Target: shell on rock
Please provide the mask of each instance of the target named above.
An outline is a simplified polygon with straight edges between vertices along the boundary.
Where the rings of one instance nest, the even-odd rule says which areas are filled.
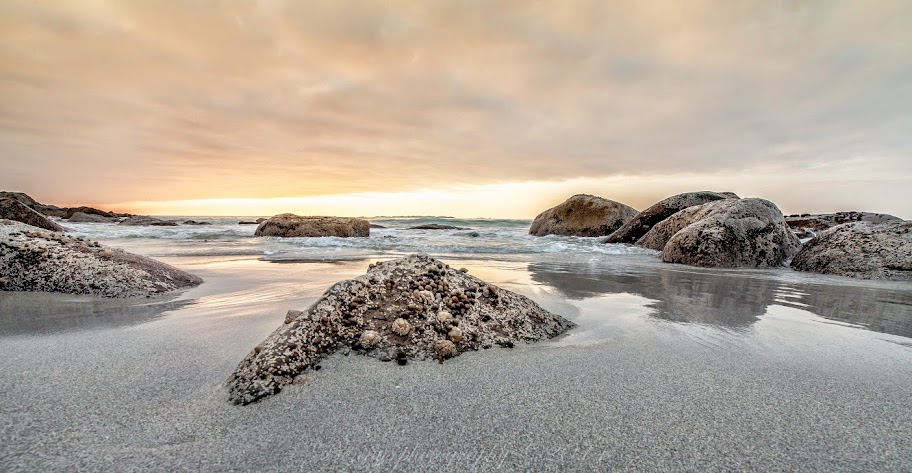
[[[435,351],[439,358],[443,359],[452,357],[457,354],[457,349],[454,343],[449,340],[445,340],[441,339],[436,342],[434,347]]]
[[[440,311],[437,315],[437,321],[441,324],[446,325],[451,323],[454,319],[451,313],[450,313],[446,311]]]
[[[366,349],[372,348],[378,345],[381,339],[381,337],[379,333],[373,330],[365,330],[361,335],[359,341],[361,346]]]
[[[463,340],[463,334],[462,330],[458,327],[453,327],[448,334],[449,339],[454,343],[458,343]]]
[[[410,332],[411,326],[408,321],[402,318],[397,318],[392,324],[391,328],[393,332],[401,336],[405,336]]]

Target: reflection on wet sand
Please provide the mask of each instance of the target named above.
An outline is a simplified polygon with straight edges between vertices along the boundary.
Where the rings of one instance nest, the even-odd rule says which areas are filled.
[[[177,300],[175,295],[150,298],[109,299],[98,297],[48,293],[24,292],[0,292],[0,335],[16,335],[48,333],[115,327],[137,324],[152,320],[166,313],[192,304],[193,300]]]
[[[635,267],[578,264],[574,263],[532,263],[527,267],[533,281],[553,287],[571,299],[584,299],[617,293],[635,294],[652,300],[650,316],[674,322],[710,324],[730,329],[745,329],[761,318],[769,305],[778,304],[804,310],[821,317],[861,325],[871,330],[912,338],[912,290],[889,288],[810,284],[780,281],[774,274],[730,271],[717,272],[673,266]]]

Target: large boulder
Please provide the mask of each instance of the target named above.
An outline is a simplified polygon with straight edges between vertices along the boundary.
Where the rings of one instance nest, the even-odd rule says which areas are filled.
[[[530,234],[540,236],[552,234],[570,236],[596,237],[608,235],[623,225],[636,215],[637,211],[631,207],[615,201],[587,194],[578,194],[571,197],[562,203],[539,214],[532,223],[529,230]]]
[[[372,264],[366,275],[334,284],[313,306],[304,311],[292,310],[286,316],[285,323],[249,354],[241,363],[228,381],[230,400],[238,404],[246,404],[276,393],[323,358],[340,349],[350,350],[385,361],[395,360],[403,366],[410,359],[435,359],[442,361],[465,352],[496,346],[511,347],[515,344],[550,339],[571,328],[575,324],[545,310],[526,297],[491,285],[460,270],[455,270],[441,262],[425,255],[413,255],[408,257]]]
[[[18,200],[10,198],[0,198],[0,218],[22,222],[29,225],[53,231],[63,231],[62,227]]]
[[[859,222],[841,224],[823,231],[815,238],[804,244],[790,265],[796,270],[869,279],[912,280],[912,221],[892,220],[881,223]]]
[[[98,243],[51,232],[10,220],[0,220],[0,289],[8,291],[27,291],[98,295],[108,297],[149,296],[173,290],[197,285],[203,282],[200,278],[160,262],[141,256],[102,246]]]
[[[638,241],[638,245],[662,251],[662,261],[707,267],[772,267],[779,266],[796,252],[799,244],[798,240],[785,223],[782,214],[776,205],[763,199],[750,198],[746,199],[725,199],[687,208],[658,223]]]
[[[117,223],[118,219],[115,217],[108,217],[101,215],[81,212],[77,212],[72,214],[67,221],[70,223]]]
[[[38,202],[27,194],[20,192],[16,192],[0,191],[0,198],[11,198],[18,201],[39,213],[46,216],[61,217],[65,217],[66,209],[51,205],[43,204]]]
[[[132,226],[179,226],[177,222],[169,220],[164,220],[147,216],[132,216],[120,221],[119,225]]]
[[[640,212],[622,226],[609,235],[603,243],[624,243],[633,244],[641,238],[655,225],[682,210],[689,207],[723,199],[739,199],[736,194],[729,192],[698,191],[679,194],[667,198]]]
[[[260,223],[255,232],[255,236],[300,237],[323,237],[327,236],[346,237],[368,237],[370,232],[368,220],[351,218],[316,216],[300,216],[289,213],[285,213],[270,218]]]
[[[792,228],[796,230],[803,230],[807,229],[817,232],[845,223],[852,222],[859,222],[881,223],[891,221],[901,221],[902,219],[893,215],[869,212],[846,211],[829,214],[812,214],[790,215],[785,217],[786,223]]]

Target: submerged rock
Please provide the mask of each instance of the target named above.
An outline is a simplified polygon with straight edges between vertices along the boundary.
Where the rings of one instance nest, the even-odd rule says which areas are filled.
[[[867,212],[846,211],[829,214],[814,214],[790,215],[785,217],[785,222],[792,228],[798,230],[810,230],[817,232],[845,223],[861,221],[859,222],[881,223],[891,221],[901,221],[901,219],[892,215],[886,214]]]
[[[630,220],[612,233],[605,239],[603,243],[625,243],[632,244],[644,236],[655,225],[682,210],[689,207],[723,199],[739,199],[736,194],[729,192],[700,191],[679,194],[667,198],[640,212]]]
[[[539,214],[532,223],[529,230],[530,235],[543,236],[552,234],[570,236],[596,237],[608,235],[626,223],[636,215],[637,211],[631,207],[615,201],[587,194],[576,194],[562,203]]]
[[[212,222],[200,221],[191,220],[187,220],[181,223],[184,225],[191,225],[195,226],[208,225],[212,225]]]
[[[779,266],[796,252],[799,244],[798,239],[785,224],[781,213],[776,205],[763,199],[751,198],[747,199],[726,199],[686,208],[656,225],[638,241],[638,245],[662,251],[662,261],[708,267],[772,267]]]
[[[407,359],[446,359],[466,351],[497,345],[511,347],[514,343],[539,341],[557,336],[574,325],[570,322],[546,311],[526,297],[498,288],[425,255],[414,255],[404,258],[372,264],[365,275],[335,284],[308,310],[286,316],[286,323],[253,350],[241,363],[227,382],[231,402],[247,404],[277,392],[326,356],[338,350],[354,349],[365,355],[387,360],[396,359],[403,365]]]
[[[859,222],[841,224],[825,230],[804,245],[792,261],[791,265],[796,270],[869,279],[912,280],[912,221],[893,220],[881,223]]]
[[[451,225],[437,224],[425,224],[411,227],[408,229],[417,230],[462,230],[466,228],[460,227]]]
[[[164,220],[148,216],[133,216],[123,220],[118,224],[128,226],[178,226],[177,222],[168,220]]]
[[[50,232],[21,223],[8,220],[0,220],[0,277],[6,281],[2,289],[9,291],[27,291],[98,295],[108,297],[148,296],[197,285],[203,282],[200,278],[168,265],[145,257],[106,247],[94,242]]]
[[[369,228],[374,229],[386,229],[387,227],[382,225],[376,224],[371,223],[370,225],[369,223]]]
[[[63,231],[62,227],[18,200],[10,198],[0,198],[0,218],[21,222],[32,226],[54,231]]]
[[[255,232],[255,236],[300,237],[322,237],[326,236],[347,237],[369,237],[369,224],[367,220],[354,218],[315,216],[300,216],[287,213],[272,217],[260,223]]]
[[[114,217],[109,217],[101,215],[96,214],[92,214],[81,212],[76,212],[69,217],[68,222],[73,223],[118,223],[118,218]]]

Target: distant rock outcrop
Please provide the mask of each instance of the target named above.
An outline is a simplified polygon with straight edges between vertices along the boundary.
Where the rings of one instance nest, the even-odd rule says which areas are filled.
[[[50,232],[12,220],[0,220],[0,289],[8,291],[29,291],[95,295],[113,297],[149,296],[173,290],[197,285],[203,282],[200,278],[163,263],[141,256],[105,247],[97,243]]]
[[[622,226],[609,235],[603,243],[625,243],[632,244],[641,238],[655,225],[685,208],[723,199],[739,199],[736,194],[729,192],[700,191],[679,194],[667,198],[640,212]]]
[[[200,221],[191,220],[187,220],[181,223],[184,225],[191,225],[195,226],[208,225],[212,225],[212,222]]]
[[[808,229],[817,232],[824,230],[843,223],[854,222],[858,222],[881,223],[891,221],[901,221],[901,219],[892,215],[886,214],[867,212],[846,211],[829,214],[812,214],[790,215],[785,217],[785,222],[792,228],[797,230]]]
[[[867,279],[912,280],[912,221],[890,220],[882,223],[858,222],[841,224],[825,230],[804,245],[792,261],[791,266],[797,270]]]
[[[67,221],[71,223],[118,223],[119,219],[115,217],[109,217],[97,214],[92,214],[80,212],[73,213]]]
[[[629,206],[615,201],[587,194],[576,194],[562,203],[539,214],[532,223],[529,230],[530,235],[543,236],[552,234],[570,236],[596,237],[608,235],[626,223],[637,214],[636,210]]]
[[[177,222],[169,220],[164,220],[148,216],[132,216],[120,221],[119,225],[130,226],[178,226]]]
[[[91,207],[83,206],[75,207],[67,208],[65,213],[64,218],[69,219],[77,213],[82,213],[87,214],[98,215],[110,218],[120,218],[133,216],[131,214],[121,213],[117,213],[109,211],[106,211]]]
[[[347,237],[369,237],[369,224],[367,220],[355,218],[351,218],[316,216],[300,216],[287,213],[274,216],[261,223],[255,232],[255,236],[298,237],[322,237],[326,236]]]
[[[247,404],[276,393],[325,357],[340,349],[351,350],[386,361],[396,360],[401,366],[411,359],[436,359],[441,361],[468,351],[549,339],[571,328],[575,324],[545,310],[524,296],[496,287],[425,255],[414,256],[372,264],[366,275],[334,284],[310,309],[289,311],[282,326],[255,348],[241,363],[227,382],[231,401],[237,404]]]
[[[0,218],[12,220],[20,222],[37,227],[53,231],[63,231],[62,227],[18,200],[11,198],[0,198]]]
[[[781,213],[776,205],[763,199],[750,198],[746,199],[725,199],[687,208],[658,223],[638,241],[638,245],[662,251],[662,261],[707,267],[778,267],[798,250],[798,239],[785,224]]]
[[[61,208],[56,206],[43,204],[38,202],[28,195],[21,192],[16,192],[0,191],[0,199],[5,198],[10,198],[16,200],[43,215],[55,217],[64,217],[66,212],[66,208]]]

